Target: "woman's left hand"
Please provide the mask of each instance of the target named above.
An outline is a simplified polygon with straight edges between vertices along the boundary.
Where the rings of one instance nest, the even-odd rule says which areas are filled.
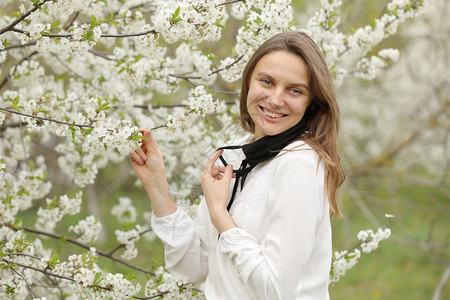
[[[203,172],[201,179],[201,184],[208,208],[211,220],[213,224],[220,233],[231,228],[232,227],[237,227],[226,209],[227,203],[229,197],[231,178],[234,177],[232,164],[228,164],[227,167],[216,166],[215,163],[218,158],[222,155],[223,150],[219,150],[209,159]]]

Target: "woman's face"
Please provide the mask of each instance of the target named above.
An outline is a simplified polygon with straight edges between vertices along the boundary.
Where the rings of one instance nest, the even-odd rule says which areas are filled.
[[[247,109],[255,125],[255,134],[257,139],[267,135],[275,135],[283,132],[299,123],[311,101],[311,96],[309,90],[308,70],[305,62],[300,56],[284,51],[276,51],[264,55],[257,63],[250,78],[248,95],[247,96]]]

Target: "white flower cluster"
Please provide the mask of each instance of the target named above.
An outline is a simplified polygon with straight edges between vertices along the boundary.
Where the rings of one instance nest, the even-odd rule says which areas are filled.
[[[43,197],[48,194],[51,188],[51,183],[46,181],[46,166],[43,157],[40,156],[36,158],[36,162],[39,164],[38,167],[21,169],[16,176],[7,172],[6,165],[11,166],[10,162],[14,163],[16,160],[6,159],[11,157],[6,156],[0,160],[0,184],[0,197],[4,199],[0,203],[0,220],[6,223],[13,223],[16,215],[21,210],[29,209],[33,205],[32,201]]]
[[[56,274],[74,279],[74,282],[66,282],[67,285],[73,292],[78,291],[80,297],[87,299],[126,299],[138,293],[141,288],[139,284],[135,286],[120,273],[113,274],[111,273],[104,273],[95,262],[96,260],[95,248],[93,248],[86,254],[69,256],[68,261],[59,263],[52,267],[52,272]]]
[[[118,220],[119,222],[124,223],[133,223],[136,221],[137,215],[136,209],[132,203],[132,201],[127,197],[121,197],[117,200],[119,200],[119,204],[112,207],[111,212],[111,214],[115,216]]]
[[[156,31],[159,32],[168,43],[172,43],[180,40],[192,40],[197,42],[206,41],[217,41],[220,37],[221,29],[225,24],[227,17],[225,6],[217,6],[223,1],[217,0],[210,0],[206,1],[196,0],[183,1],[175,0],[170,0],[164,2],[156,11],[152,19]]]
[[[155,299],[158,295],[163,299],[205,299],[204,295],[199,291],[194,284],[188,282],[186,278],[180,277],[176,277],[169,273],[165,271],[163,267],[158,267],[155,272],[155,276],[148,280],[145,287],[145,296],[148,297],[155,297]]]
[[[37,212],[38,217],[36,221],[35,226],[40,229],[52,232],[59,221],[66,215],[74,215],[78,213],[81,209],[82,197],[82,192],[80,191],[76,193],[75,197],[71,198],[66,195],[61,195],[58,200],[46,198],[47,208],[45,209],[40,206]]]
[[[224,69],[220,73],[221,77],[226,81],[231,82],[235,81],[239,79],[246,63],[255,50],[266,40],[275,34],[293,29],[291,24],[293,19],[291,1],[289,0],[273,0],[269,1],[245,1],[246,8],[241,7],[242,13],[247,10],[247,15],[246,24],[239,29],[236,38],[236,44],[234,47],[235,56],[224,58],[220,64],[220,69]],[[251,10],[252,6],[257,10]]]
[[[195,217],[197,214],[198,204],[196,203],[191,203],[191,200],[189,199],[178,199],[176,200],[177,206],[178,206],[184,210],[191,218],[195,219]],[[202,195],[201,198],[203,198]]]
[[[381,69],[386,67],[389,63],[398,61],[399,55],[399,50],[390,48],[388,49],[384,49],[379,52],[377,56],[371,56],[371,59],[363,58],[356,64],[355,74],[356,77],[368,80],[372,80],[377,77]]]
[[[0,241],[4,241],[0,245],[0,252],[6,261],[1,261],[2,267],[0,270],[0,299],[25,299],[28,293],[27,284],[32,284],[44,279],[45,275],[31,271],[30,269],[14,266],[23,276],[15,276],[16,273],[12,272],[10,268],[6,268],[7,261],[13,264],[11,265],[17,264],[39,268],[44,268],[45,264],[42,261],[34,258],[39,256],[46,257],[51,254],[42,250],[42,244],[39,239],[36,239],[34,243],[29,243],[23,231],[7,226],[0,226]]]
[[[189,113],[197,114],[203,117],[214,112],[218,104],[218,100],[214,100],[212,96],[206,89],[204,86],[198,86],[191,92],[191,96],[187,99],[187,109]]]
[[[344,276],[348,270],[355,266],[361,256],[361,251],[365,253],[369,253],[377,249],[380,242],[389,238],[391,234],[391,230],[387,226],[384,228],[379,228],[375,234],[372,230],[364,230],[360,231],[357,235],[357,239],[361,241],[361,242],[358,246],[351,250],[336,251],[334,257],[331,268],[329,283],[331,284],[335,282],[339,281],[340,277]],[[385,215],[389,222],[388,225],[390,225],[394,216],[389,214]]]
[[[386,229],[379,228],[375,234],[372,230],[370,230],[360,231],[357,236],[357,237],[361,242],[362,240],[361,248],[364,253],[369,253],[378,248],[379,242],[383,241],[391,236],[391,229],[389,228],[384,228]]]
[[[69,231],[73,231],[74,233],[78,234],[77,240],[81,242],[81,243],[90,244],[96,241],[101,231],[102,227],[101,223],[93,216],[91,215],[84,219],[80,220],[77,225],[69,227]]]
[[[403,23],[408,19],[416,17],[423,9],[428,1],[404,0],[396,1],[396,0],[389,2],[387,12],[380,17],[374,20],[373,25],[368,25],[358,28],[353,34],[347,35],[338,30],[340,19],[337,9],[342,5],[342,1],[338,0],[329,1],[325,0],[321,1],[322,7],[309,21],[305,29],[322,49],[328,65],[332,69],[332,73],[336,85],[340,85],[346,75],[351,73],[358,77],[368,80],[373,80],[377,75],[380,69],[386,67],[388,62],[395,62],[398,57],[398,50],[390,49],[381,50],[378,56],[372,56],[371,59],[364,57],[373,47],[377,45],[384,39],[396,33],[399,24]],[[347,70],[353,65],[357,66],[355,70]],[[345,67],[337,67],[341,65]]]
[[[6,172],[6,166],[5,161],[0,154],[0,179],[3,178],[3,177]],[[4,187],[2,186],[6,183],[2,181],[2,183],[0,183],[0,189]]]
[[[2,44],[0,44],[0,63],[3,63],[6,59],[6,51],[1,51],[6,47]],[[0,124],[1,126],[1,121]]]
[[[176,116],[169,114],[166,118],[167,121],[166,126],[169,131],[174,133],[187,123],[191,122],[199,116],[204,117],[208,114],[213,113],[218,105],[219,101],[213,99],[212,95],[208,92],[204,86],[198,86],[193,90],[190,91],[191,95],[187,101],[182,102],[186,104],[186,108],[183,112]]]
[[[127,231],[120,230],[116,230],[115,232],[118,242],[124,245],[125,245],[125,250],[121,255],[121,257],[127,260],[133,259],[133,258],[137,257],[138,253],[138,249],[136,248],[135,243],[139,240],[140,236],[139,232],[140,230],[140,226],[136,226],[136,229],[127,230]]]
[[[359,249],[355,249],[349,253],[347,250],[341,251],[335,251],[335,259],[332,265],[332,271],[331,269],[329,284],[339,281],[340,277],[344,276],[348,270],[356,265],[361,255],[361,251]]]

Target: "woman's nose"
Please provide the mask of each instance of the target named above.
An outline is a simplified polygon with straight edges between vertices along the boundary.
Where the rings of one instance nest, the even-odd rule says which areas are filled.
[[[282,90],[274,89],[272,93],[269,96],[269,103],[275,106],[283,106],[284,104],[284,95]]]

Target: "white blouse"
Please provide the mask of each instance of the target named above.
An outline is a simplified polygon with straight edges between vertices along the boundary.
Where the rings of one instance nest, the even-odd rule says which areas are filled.
[[[152,228],[164,243],[166,268],[174,275],[185,276],[192,282],[205,281],[205,294],[207,299],[328,299],[328,281],[331,263],[331,231],[328,200],[324,188],[324,167],[316,152],[303,142],[297,140],[285,148],[293,151],[282,151],[273,159],[257,166],[248,174],[242,192],[239,187],[230,214],[238,227],[223,232],[220,236],[210,220],[207,206],[203,200],[200,204],[195,222],[181,209],[170,215],[160,218],[152,217]],[[244,156],[241,150],[225,150],[224,156],[227,162],[238,168]],[[230,143],[232,145],[241,145],[247,143],[251,137],[247,135]],[[235,183],[233,178],[230,191]]]

